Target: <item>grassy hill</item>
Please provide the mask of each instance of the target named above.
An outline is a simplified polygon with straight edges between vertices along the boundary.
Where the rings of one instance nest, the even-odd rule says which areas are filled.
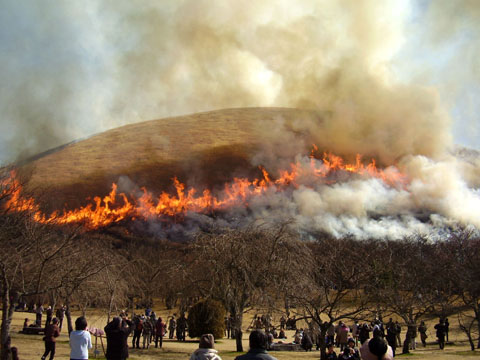
[[[37,156],[21,168],[22,174],[29,174],[28,190],[44,195],[42,203],[48,204],[47,208],[63,208],[67,203],[69,208],[84,204],[87,197],[107,194],[113,182],[118,182],[120,178],[120,190],[128,190],[125,183],[147,188],[152,191],[171,190],[171,177],[176,176],[188,185],[207,186],[212,187],[223,184],[234,176],[247,176],[259,170],[250,163],[250,158],[260,146],[269,128],[273,129],[280,117],[286,126],[302,116],[315,116],[313,113],[296,109],[276,108],[241,108],[214,111],[142,122],[121,127],[98,134],[87,139],[62,146],[55,151],[48,151],[42,156]]]

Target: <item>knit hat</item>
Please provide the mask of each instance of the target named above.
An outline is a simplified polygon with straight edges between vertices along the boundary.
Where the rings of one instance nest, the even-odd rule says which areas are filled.
[[[214,347],[214,336],[211,334],[205,334],[201,335],[199,343],[199,348],[213,349]]]

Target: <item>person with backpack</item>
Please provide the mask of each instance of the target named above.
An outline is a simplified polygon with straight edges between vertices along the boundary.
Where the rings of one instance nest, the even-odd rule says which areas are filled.
[[[140,317],[136,317],[136,319],[133,336],[132,341],[132,348],[135,348],[135,345],[138,350],[140,348],[139,344],[141,335],[143,330],[143,321]]]

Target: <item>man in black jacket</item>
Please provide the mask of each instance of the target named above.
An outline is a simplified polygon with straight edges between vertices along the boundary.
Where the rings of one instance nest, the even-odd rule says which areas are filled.
[[[127,319],[122,319],[119,317],[114,317],[112,321],[104,328],[106,335],[107,339],[107,343],[106,360],[124,360],[128,358],[128,346],[127,339],[129,335],[132,323]]]
[[[266,348],[267,350],[268,339],[267,335],[261,330],[253,330],[249,337],[249,345],[250,349],[246,354],[236,357],[235,360],[277,360],[277,359],[268,354]]]

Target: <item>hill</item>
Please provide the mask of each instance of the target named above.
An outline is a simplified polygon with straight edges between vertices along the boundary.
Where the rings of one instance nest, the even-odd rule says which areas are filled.
[[[42,203],[47,204],[46,209],[70,208],[84,204],[86,198],[97,195],[103,196],[108,193],[113,182],[118,182],[120,191],[129,191],[137,187],[146,187],[151,191],[172,190],[172,178],[176,176],[188,185],[198,185],[211,188],[220,185],[236,176],[248,176],[259,171],[251,162],[251,157],[264,145],[266,133],[273,131],[279,118],[286,128],[301,116],[318,116],[311,112],[296,109],[278,108],[240,108],[214,111],[148,121],[119,127],[93,136],[87,139],[70,143],[35,157],[29,162],[21,167],[20,172],[28,175],[27,190],[43,195]]]

